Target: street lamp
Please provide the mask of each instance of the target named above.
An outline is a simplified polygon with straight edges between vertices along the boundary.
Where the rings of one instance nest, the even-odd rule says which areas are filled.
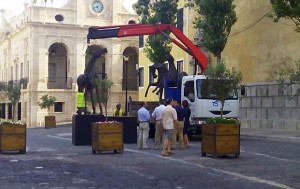
[[[129,56],[124,56],[123,59],[124,57],[125,67],[125,99],[126,97],[125,102],[125,116],[127,116],[128,109],[127,105],[128,106],[127,98],[128,94],[128,83],[127,74],[128,76],[127,72],[127,68],[129,59]]]

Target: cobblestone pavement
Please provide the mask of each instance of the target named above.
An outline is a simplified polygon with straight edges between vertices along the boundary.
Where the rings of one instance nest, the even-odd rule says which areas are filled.
[[[6,189],[31,188],[51,188],[56,189],[65,188],[84,189],[105,188],[109,189],[116,188],[165,188],[184,189],[207,188],[254,189],[289,188],[300,188],[300,150],[298,141],[276,141],[246,137],[241,139],[241,156],[237,159],[230,156],[217,158],[201,157],[200,147],[202,143],[192,140],[190,148],[182,150],[175,150],[175,154],[169,157],[160,157],[160,151],[152,149],[148,150],[138,150],[136,144],[125,144],[124,154],[110,152],[102,154],[92,154],[91,146],[74,146],[71,142],[72,127],[68,126],[62,126],[54,129],[35,128],[27,130],[27,154],[6,153],[0,154],[0,188]],[[153,146],[153,139],[148,139],[149,144]],[[279,147],[280,151],[270,150]]]

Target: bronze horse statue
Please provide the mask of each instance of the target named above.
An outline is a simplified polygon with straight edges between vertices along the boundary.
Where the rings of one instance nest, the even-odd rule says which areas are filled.
[[[174,59],[170,52],[167,52],[166,54],[166,58],[169,63],[169,70],[164,64],[160,63],[156,63],[149,67],[150,74],[154,77],[152,78],[157,78],[157,81],[152,83],[149,83],[147,89],[145,93],[145,97],[147,97],[148,91],[151,86],[156,86],[152,92],[156,92],[156,95],[159,95],[159,100],[163,99],[162,98],[163,91],[164,87],[164,84],[165,80],[175,80],[182,79],[182,76],[186,75],[188,75],[184,72],[178,74],[178,72],[176,68],[174,63]],[[155,70],[159,71],[158,72],[158,75],[156,75]]]
[[[108,52],[106,48],[100,48],[93,50],[89,50],[88,53],[92,56],[87,61],[86,68],[85,66],[84,74],[79,75],[77,79],[77,84],[79,89],[84,89],[85,103],[86,105],[87,98],[87,94],[90,94],[91,99],[92,103],[93,114],[96,114],[95,101],[94,103],[93,91],[96,87],[96,95],[99,106],[101,116],[102,114],[103,116],[103,110],[100,101],[100,96],[98,88],[102,86],[96,86],[96,79],[104,79],[102,78],[97,78],[100,77],[96,74],[95,67],[96,60],[104,54]],[[84,112],[85,114],[88,112]]]

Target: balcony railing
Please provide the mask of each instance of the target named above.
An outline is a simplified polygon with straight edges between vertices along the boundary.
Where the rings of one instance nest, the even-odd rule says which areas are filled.
[[[136,79],[127,79],[127,90],[133,91],[137,91],[138,89],[138,80]],[[126,80],[124,79],[122,79],[122,89],[123,91],[126,90]]]
[[[47,85],[47,89],[72,89],[72,78],[70,77],[47,77],[46,79]]]

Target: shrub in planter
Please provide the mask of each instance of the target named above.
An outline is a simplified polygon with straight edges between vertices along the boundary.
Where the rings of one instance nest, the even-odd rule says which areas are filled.
[[[8,151],[17,151],[23,154],[26,153],[26,124],[22,123],[21,121],[13,122],[5,121],[1,121],[0,124],[0,150],[1,152]]]
[[[237,89],[240,87],[240,83],[242,79],[242,73],[234,69],[230,70],[226,69],[226,65],[222,62],[215,65],[210,64],[207,70],[206,74],[208,81],[209,87],[213,87],[217,100],[221,102],[221,113],[220,117],[216,117],[208,118],[203,125],[202,130],[202,141],[201,150],[202,156],[206,156],[207,153],[211,154],[215,157],[222,155],[233,154],[238,158],[240,151],[240,126],[237,120],[232,118],[223,118],[223,110],[226,99],[230,98],[233,93],[237,93]]]
[[[123,143],[123,124],[119,122],[108,122],[107,117],[107,105],[110,95],[111,87],[113,86],[113,82],[108,79],[97,79],[96,81],[96,85],[98,85],[98,89],[99,89],[98,93],[101,94],[100,98],[100,102],[104,105],[105,109],[105,113],[106,121],[104,122],[100,122],[92,123],[92,152],[94,153],[98,152],[100,153],[104,151],[111,151],[118,152],[122,153],[124,148]]]
[[[21,93],[21,86],[19,82],[9,82],[7,86],[7,96],[9,101],[11,102],[12,106],[12,121],[13,123],[16,119],[16,111],[17,105],[20,99]]]
[[[49,116],[45,116],[45,128],[55,128],[56,126],[55,116],[51,116],[50,113],[50,107],[54,105],[56,100],[57,99],[53,96],[46,94],[44,95],[40,98],[41,102],[39,102],[39,105],[41,109],[46,109],[47,107],[48,115]]]

